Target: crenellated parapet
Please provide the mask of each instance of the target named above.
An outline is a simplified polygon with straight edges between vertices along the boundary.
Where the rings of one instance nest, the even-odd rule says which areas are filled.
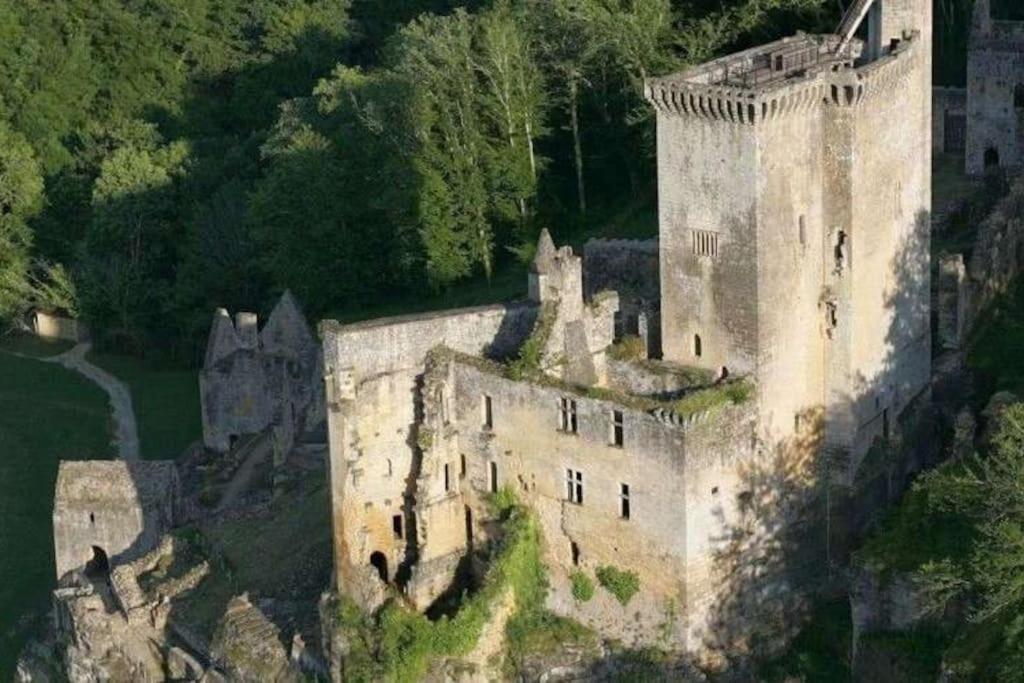
[[[842,107],[854,106],[897,91],[905,78],[913,71],[918,34],[914,33],[905,40],[895,42],[888,47],[888,54],[863,66],[854,66],[862,46],[858,42],[837,53],[837,37],[800,35],[678,74],[649,80],[646,85],[646,97],[660,113],[673,116],[697,118],[739,125],[755,125],[806,113],[823,104]]]

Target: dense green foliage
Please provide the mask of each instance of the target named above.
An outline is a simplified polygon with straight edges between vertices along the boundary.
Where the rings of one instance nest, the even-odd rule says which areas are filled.
[[[640,589],[639,577],[634,572],[622,570],[612,566],[601,566],[596,569],[596,574],[599,584],[615,597],[624,607]]]
[[[0,338],[0,442],[3,446],[3,456],[0,460],[0,580],[0,680],[11,681],[18,652],[29,633],[45,615],[54,581],[54,566],[52,532],[52,501],[59,460],[102,459],[112,456],[108,426],[110,415],[106,394],[82,376],[58,366],[7,354],[8,350],[28,355],[49,356],[65,350],[62,345],[30,340],[12,340]]]
[[[144,0],[0,0],[0,319],[11,319],[32,306],[78,312],[91,323],[100,345],[196,360],[214,306],[263,310],[282,289],[292,288],[313,317],[329,312],[347,317],[431,290],[439,292],[513,266],[544,223],[574,232],[586,219],[649,194],[653,185],[651,115],[640,96],[643,78],[793,27],[794,12],[802,12],[802,25],[835,20],[819,13],[820,0],[643,0],[498,0],[463,3],[449,0],[172,0],[155,4]]]

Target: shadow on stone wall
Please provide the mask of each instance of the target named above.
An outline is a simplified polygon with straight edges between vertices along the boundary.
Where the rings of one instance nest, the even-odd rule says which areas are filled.
[[[805,432],[772,450],[760,449],[759,455],[741,466],[742,492],[737,514],[721,517],[713,559],[717,596],[709,610],[709,621],[695,633],[712,653],[701,666],[739,679],[751,675],[754,661],[779,653],[798,631],[815,599],[843,592],[850,551],[921,469],[936,462],[938,420],[930,408],[929,383],[920,391],[920,373],[926,371],[914,363],[927,362],[931,340],[929,283],[928,216],[924,211],[916,219],[917,240],[909,240],[892,261],[894,280],[886,292],[885,307],[895,314],[885,336],[887,353],[876,378],[853,377],[851,405],[860,406],[860,428],[878,432],[871,456],[851,464],[849,454],[825,447],[825,412],[817,407],[799,416]],[[881,396],[899,406],[904,418],[872,416],[883,403],[874,403]]]

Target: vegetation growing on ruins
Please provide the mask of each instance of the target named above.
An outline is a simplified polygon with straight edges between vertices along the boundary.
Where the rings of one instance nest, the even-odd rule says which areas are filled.
[[[536,609],[535,604],[542,604],[545,587],[544,569],[541,561],[539,528],[529,509],[518,504],[512,491],[507,489],[492,498],[493,512],[501,523],[502,535],[492,543],[487,573],[480,588],[474,594],[466,596],[454,616],[443,616],[432,622],[424,615],[410,610],[398,599],[390,599],[374,617],[367,616],[343,597],[338,612],[339,626],[350,640],[353,652],[345,661],[344,679],[354,681],[388,680],[402,683],[420,681],[432,663],[443,658],[465,656],[475,647],[485,624],[510,590],[518,611]]]
[[[640,588],[639,578],[634,572],[622,570],[613,566],[605,565],[597,568],[596,573],[599,584],[615,597],[623,606],[627,605]]]
[[[608,350],[609,357],[615,360],[624,361],[635,361],[640,360],[646,357],[646,350],[644,342],[640,337],[633,335],[626,335],[615,342]]]
[[[571,590],[573,597],[580,602],[587,602],[593,598],[595,587],[593,581],[584,573],[580,570],[575,570],[570,574]]]
[[[109,427],[110,414],[106,396],[103,391],[80,375],[55,365],[9,355],[8,351],[43,356],[62,350],[62,345],[0,338],[0,443],[4,452],[0,462],[0,545],[4,550],[0,554],[0,680],[11,680],[15,658],[34,622],[18,621],[19,616],[37,608],[41,615],[49,604],[49,592],[53,583],[52,501],[58,463],[62,459],[103,459],[112,456]]]
[[[518,380],[535,377],[541,374],[544,358],[544,353],[558,314],[558,305],[555,301],[543,304],[531,334],[521,345],[517,358],[508,364],[507,375],[512,379]]]

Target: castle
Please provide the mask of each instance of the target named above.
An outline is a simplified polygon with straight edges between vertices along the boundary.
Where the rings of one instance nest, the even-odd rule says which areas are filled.
[[[598,269],[542,234],[524,302],[342,325],[322,323],[337,589],[368,611],[383,603],[388,585],[397,586],[417,609],[425,610],[452,586],[458,565],[493,535],[486,497],[506,486],[534,511],[540,523],[550,581],[548,607],[632,645],[659,643],[687,653],[728,644],[737,621],[782,630],[770,617],[782,613],[835,562],[828,534],[800,512],[826,488],[851,487],[873,442],[895,436],[907,405],[928,391],[930,371],[929,228],[932,117],[930,0],[857,0],[837,35],[796,35],[647,83],[647,97],[657,113],[659,220],[656,269],[616,274],[614,264],[650,263],[652,244],[616,245],[622,257]],[[627,606],[601,591],[586,603],[573,599],[570,576],[607,566],[635,573],[641,589]],[[616,338],[616,330],[640,334],[640,350]],[[656,312],[637,290],[660,292]],[[737,604],[740,580],[755,588]],[[795,537],[804,555],[779,543]],[[612,291],[596,292],[596,271]],[[853,37],[863,23],[866,39]]]

